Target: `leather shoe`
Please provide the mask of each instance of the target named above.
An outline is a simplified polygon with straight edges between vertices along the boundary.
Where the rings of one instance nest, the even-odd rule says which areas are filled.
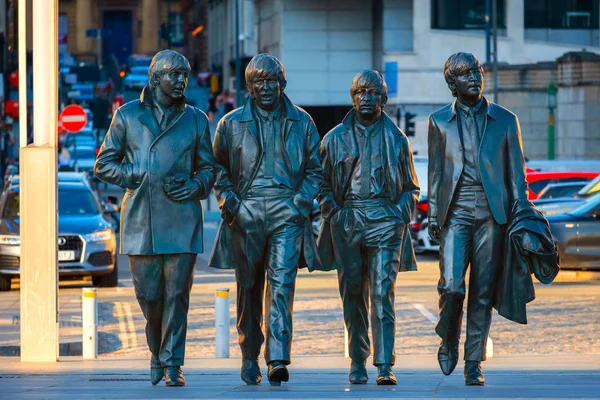
[[[180,366],[170,366],[165,368],[166,386],[185,386],[186,382],[184,377]]]
[[[351,384],[366,384],[368,380],[368,376],[366,366],[366,360],[361,362],[352,361],[349,376],[349,380]]]
[[[260,384],[262,378],[262,374],[258,362],[258,360],[244,359],[241,369],[241,379],[248,385],[256,385]]]
[[[378,375],[376,381],[378,385],[397,385],[397,380],[392,370],[392,364],[382,364],[378,366]]]
[[[289,372],[286,367],[282,362],[278,361],[274,361],[268,364],[268,379],[271,385],[276,386],[280,386],[281,382],[287,382],[289,379]]]
[[[470,386],[483,386],[485,381],[482,371],[481,362],[477,361],[466,361],[465,364],[464,373],[465,381],[465,385]]]
[[[153,355],[152,354],[151,361],[151,382],[154,387],[156,385],[163,379],[164,375],[164,367],[162,367],[159,358]]]
[[[438,351],[438,361],[441,369],[444,375],[450,375],[454,370],[458,362],[458,341],[452,343],[446,340],[442,340],[441,344]]]

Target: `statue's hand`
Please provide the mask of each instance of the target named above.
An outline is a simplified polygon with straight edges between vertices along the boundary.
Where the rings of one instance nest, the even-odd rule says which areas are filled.
[[[171,191],[167,192],[170,198],[178,202],[184,202],[195,198],[200,191],[200,187],[199,183],[192,179],[187,179],[184,185],[171,190]]]
[[[428,231],[430,238],[434,241],[439,243],[440,239],[440,228],[437,222],[430,222],[428,227]]]

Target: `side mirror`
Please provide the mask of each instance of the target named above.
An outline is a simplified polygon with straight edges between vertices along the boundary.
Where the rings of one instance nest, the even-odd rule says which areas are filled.
[[[109,214],[119,212],[119,207],[115,204],[114,204],[109,203],[104,205],[104,212],[105,214]]]

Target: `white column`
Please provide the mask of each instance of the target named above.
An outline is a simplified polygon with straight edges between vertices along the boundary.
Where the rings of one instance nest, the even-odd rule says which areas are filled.
[[[510,54],[502,54],[499,50],[498,61],[513,63],[523,63],[523,57],[525,57],[524,50],[524,42],[525,38],[524,25],[524,0],[506,0],[505,5],[505,20],[507,31],[507,36],[510,42],[511,49]]]
[[[26,147],[25,134],[22,135],[20,154],[20,207],[21,227],[20,231],[21,249],[20,275],[21,281],[20,295],[21,319],[21,360],[32,362],[57,362],[59,355],[58,303],[57,186],[57,93],[58,65],[57,20],[58,0],[32,0],[33,24],[33,52],[34,114],[33,118],[34,144]],[[19,51],[24,51],[25,34],[20,28],[25,26],[24,18],[26,0],[19,0]],[[26,63],[19,63],[20,85],[26,74]],[[27,96],[20,96],[20,110],[26,109]]]

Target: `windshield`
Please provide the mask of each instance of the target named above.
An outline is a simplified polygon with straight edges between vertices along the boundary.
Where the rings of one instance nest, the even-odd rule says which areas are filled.
[[[90,192],[83,190],[71,190],[67,189],[58,191],[58,201],[59,215],[92,215],[99,214],[100,212]]]
[[[95,215],[100,213],[98,207],[89,191],[83,190],[62,189],[58,191],[58,207],[59,215]],[[19,192],[14,191],[9,193],[2,215],[3,218],[19,218],[20,214],[20,199]]]
[[[579,207],[567,213],[578,216],[583,216],[597,209],[600,205],[600,193],[598,193],[585,200],[585,202]]]

